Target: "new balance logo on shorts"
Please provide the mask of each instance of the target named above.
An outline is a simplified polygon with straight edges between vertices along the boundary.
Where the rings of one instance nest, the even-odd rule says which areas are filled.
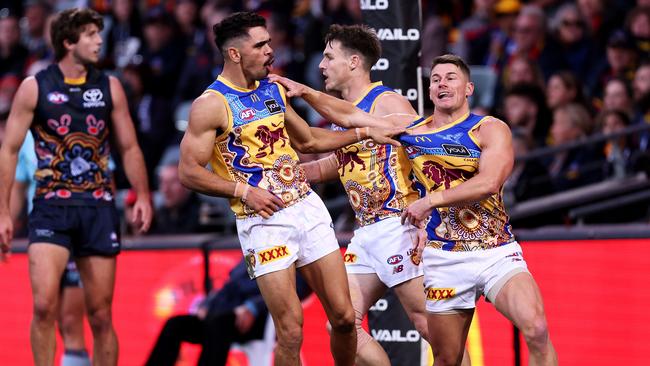
[[[448,299],[454,297],[455,295],[455,288],[427,288],[426,290],[426,294],[427,300],[435,301]]]
[[[287,246],[283,245],[284,246],[278,246],[262,251],[258,255],[260,264],[262,265],[284,257],[288,256],[289,252]]]

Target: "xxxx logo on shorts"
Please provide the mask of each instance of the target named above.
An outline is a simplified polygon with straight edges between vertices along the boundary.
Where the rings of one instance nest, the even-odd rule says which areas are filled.
[[[439,300],[443,300],[451,298],[455,296],[455,288],[431,288],[431,287],[426,289],[426,294],[427,300],[437,301]]]
[[[349,264],[355,263],[357,260],[357,255],[352,253],[346,253],[344,256],[344,263]]]
[[[287,246],[283,245],[284,246],[278,246],[262,251],[258,254],[260,263],[262,265],[284,257],[288,256],[289,252]]]

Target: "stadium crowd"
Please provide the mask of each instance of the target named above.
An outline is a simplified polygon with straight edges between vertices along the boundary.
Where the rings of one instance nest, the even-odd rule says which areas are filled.
[[[145,159],[151,186],[158,190],[153,203],[158,212],[151,233],[218,231],[233,232],[234,220],[225,200],[195,195],[181,186],[177,173],[178,147],[191,102],[220,73],[222,58],[211,38],[212,26],[234,11],[255,11],[267,18],[275,57],[274,72],[322,90],[322,78],[317,66],[322,57],[323,36],[331,24],[353,24],[363,22],[358,0],[31,0],[20,2],[2,0],[0,4],[0,138],[15,91],[24,77],[35,74],[55,59],[48,42],[48,29],[53,13],[74,6],[91,7],[104,15],[103,46],[100,67],[119,77],[127,92],[130,110]],[[422,1],[421,66],[428,70],[433,57],[452,51],[472,65],[478,94],[471,103],[475,112],[495,115],[510,123],[517,157],[534,150],[579,141],[598,134],[609,134],[632,126],[650,123],[650,0],[530,0],[426,0]],[[508,205],[610,179],[622,178],[650,170],[648,157],[650,132],[641,132],[569,150],[559,150],[536,159],[519,160],[503,192]],[[119,205],[126,213],[135,200],[115,155],[115,179]],[[346,203],[329,207],[338,230],[352,230],[354,216]],[[342,202],[344,190],[335,182],[317,187],[326,200]],[[561,214],[514,224],[520,226],[567,223]],[[647,203],[629,211],[626,220],[648,220]],[[299,104],[297,108],[314,126],[329,124]]]

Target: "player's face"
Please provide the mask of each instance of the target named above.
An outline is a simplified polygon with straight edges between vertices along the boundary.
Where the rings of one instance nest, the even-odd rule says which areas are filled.
[[[350,77],[351,72],[350,63],[350,58],[342,47],[340,42],[336,40],[328,43],[323,52],[323,57],[319,65],[321,72],[324,77],[325,89],[328,91],[341,91],[343,85]]]
[[[102,43],[99,29],[96,25],[91,23],[92,24],[85,25],[80,35],[77,43],[73,44],[72,53],[75,58],[85,64],[90,64],[98,62]]]
[[[465,104],[468,103],[467,99],[473,92],[473,84],[467,80],[467,78],[459,67],[453,64],[438,64],[433,68],[431,73],[429,93],[436,110],[448,112],[452,112],[460,108]]]
[[[265,78],[271,71],[271,66],[274,61],[273,50],[270,46],[271,38],[265,27],[255,27],[248,30],[249,38],[245,38],[238,47],[241,57],[241,66],[244,73],[249,79],[258,80]]]

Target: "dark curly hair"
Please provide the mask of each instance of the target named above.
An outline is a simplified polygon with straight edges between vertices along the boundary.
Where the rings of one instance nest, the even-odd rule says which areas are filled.
[[[329,30],[325,37],[325,44],[330,44],[334,41],[339,41],[344,49],[354,52],[358,52],[362,56],[365,69],[369,71],[373,65],[377,62],[381,55],[382,50],[380,42],[375,31],[365,25],[339,25],[335,24],[330,26]]]
[[[266,20],[258,14],[251,12],[238,12],[229,16],[213,26],[214,42],[222,53],[224,51],[223,47],[229,40],[245,36],[248,36],[248,29],[256,27],[266,27]]]
[[[63,11],[57,15],[50,28],[52,43],[55,53],[56,60],[59,61],[66,55],[67,51],[64,45],[65,40],[73,44],[79,41],[79,37],[87,25],[94,24],[101,30],[103,29],[103,19],[100,14],[93,10],[88,8],[71,8]]]

